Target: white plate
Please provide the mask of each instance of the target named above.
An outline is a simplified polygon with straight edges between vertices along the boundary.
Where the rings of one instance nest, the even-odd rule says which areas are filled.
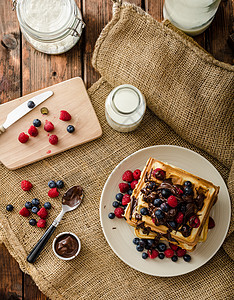
[[[198,268],[206,263],[218,250],[221,246],[227,233],[230,221],[231,213],[231,206],[228,191],[224,181],[219,173],[212,164],[200,155],[188,149],[176,146],[164,145],[160,146],[154,146],[143,149],[136,152],[124,159],[112,172],[106,182],[101,196],[100,209],[100,215],[101,225],[106,239],[112,249],[120,259],[133,268],[139,271],[150,275],[166,277],[169,276],[176,276],[188,273]],[[212,209],[210,214],[215,221],[216,225],[213,229],[209,230],[207,239],[205,243],[198,244],[195,250],[191,254],[192,260],[188,263],[180,257],[176,263],[166,258],[163,260],[157,259],[142,259],[141,253],[137,251],[132,241],[134,237],[134,229],[130,226],[122,219],[115,218],[112,220],[108,218],[108,214],[114,210],[112,203],[115,199],[115,195],[119,192],[118,185],[122,180],[122,174],[127,170],[143,169],[149,156],[183,169],[193,174],[212,182],[220,188],[217,202]]]

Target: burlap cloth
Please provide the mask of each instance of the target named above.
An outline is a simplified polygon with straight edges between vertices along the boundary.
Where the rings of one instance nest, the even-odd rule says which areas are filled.
[[[164,25],[160,24],[134,7],[127,5],[117,7],[114,17],[102,33],[97,43],[94,56],[94,64],[103,77],[89,89],[89,94],[103,130],[103,136],[96,140],[34,164],[11,172],[1,164],[0,169],[1,182],[0,195],[0,237],[10,252],[18,262],[22,271],[29,273],[42,292],[52,299],[198,299],[232,299],[233,262],[222,247],[211,260],[199,269],[183,276],[168,278],[162,278],[146,275],[134,270],[122,262],[113,252],[104,238],[99,219],[99,200],[103,186],[108,176],[115,166],[124,158],[135,151],[151,145],[172,144],[189,148],[206,157],[219,171],[227,182],[231,164],[231,115],[233,95],[233,67],[216,61],[192,42]],[[28,219],[19,216],[18,212],[26,202],[37,196],[43,203],[49,200],[47,196],[47,183],[49,179],[63,179],[68,187],[79,183],[85,188],[85,198],[79,209],[65,216],[54,235],[64,231],[71,231],[77,234],[82,242],[82,248],[78,257],[71,262],[64,262],[55,257],[51,248],[52,238],[35,264],[27,264],[26,258],[32,247],[45,230],[28,226]],[[149,108],[140,126],[135,132],[124,134],[119,133],[110,128],[105,119],[104,108],[105,99],[114,86],[126,82],[136,85],[145,94]],[[53,208],[49,214],[48,223],[52,222],[60,210],[61,205],[59,200],[52,200]],[[21,191],[20,184],[22,179],[28,179],[35,185],[29,193]],[[13,213],[6,212],[5,207],[8,203],[14,204]],[[225,248],[231,256],[231,234]],[[233,177],[229,177],[230,191],[233,184]]]

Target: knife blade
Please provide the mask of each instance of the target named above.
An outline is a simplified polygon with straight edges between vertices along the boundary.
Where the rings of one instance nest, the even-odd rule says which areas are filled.
[[[53,95],[53,91],[47,91],[34,97],[26,101],[17,107],[8,114],[5,122],[1,125],[0,126],[0,134],[6,130],[6,129],[32,110],[46,100]],[[31,108],[29,108],[27,104],[28,104],[29,101],[32,101],[35,105]]]

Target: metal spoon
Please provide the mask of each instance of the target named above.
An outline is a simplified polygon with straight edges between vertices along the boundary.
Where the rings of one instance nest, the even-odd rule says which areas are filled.
[[[83,189],[79,186],[73,186],[73,187],[66,191],[62,199],[62,209],[60,213],[55,219],[51,225],[46,231],[27,257],[27,261],[30,263],[34,263],[35,261],[38,257],[58,225],[66,212],[71,211],[75,209],[81,204],[83,197]]]

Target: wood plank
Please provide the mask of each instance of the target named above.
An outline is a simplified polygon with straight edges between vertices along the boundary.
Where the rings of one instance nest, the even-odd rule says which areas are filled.
[[[219,8],[213,21],[211,25],[206,32],[206,47],[207,51],[211,53],[218,60],[232,64],[234,64],[234,58],[233,53],[231,48],[228,44],[228,38],[230,34],[234,31],[233,22],[233,16],[234,2],[231,0],[223,0],[220,4]]]
[[[60,55],[49,55],[43,54],[33,49],[25,39],[23,36],[22,41],[22,59],[23,57],[22,70],[23,75],[22,78],[22,94],[25,95],[29,93],[49,86],[71,78],[83,75],[82,55],[83,33],[82,38],[71,50],[64,54]],[[44,295],[40,292],[36,286],[32,286],[33,282],[29,276],[25,274],[24,277],[24,299],[32,300],[30,299],[42,300],[46,299]],[[75,0],[79,8],[81,9],[81,0]]]
[[[18,264],[11,256],[4,245],[2,243],[0,246],[0,299],[22,299],[22,275],[23,275],[20,269],[19,268]]]
[[[145,0],[145,9],[147,13],[148,13],[154,18],[158,21],[161,22],[163,19],[163,8],[164,0]]]
[[[112,2],[109,0],[83,0],[83,14],[86,25],[84,37],[85,42],[84,51],[84,81],[88,89],[94,83],[101,77],[94,69],[91,62],[94,48],[97,39],[105,25],[111,20],[112,16]],[[138,0],[130,0],[127,2],[141,6],[144,1]]]
[[[0,103],[3,103],[20,96],[21,91],[20,90],[20,33],[16,13],[12,11],[12,2],[8,0],[1,0],[0,3],[0,61]]]

